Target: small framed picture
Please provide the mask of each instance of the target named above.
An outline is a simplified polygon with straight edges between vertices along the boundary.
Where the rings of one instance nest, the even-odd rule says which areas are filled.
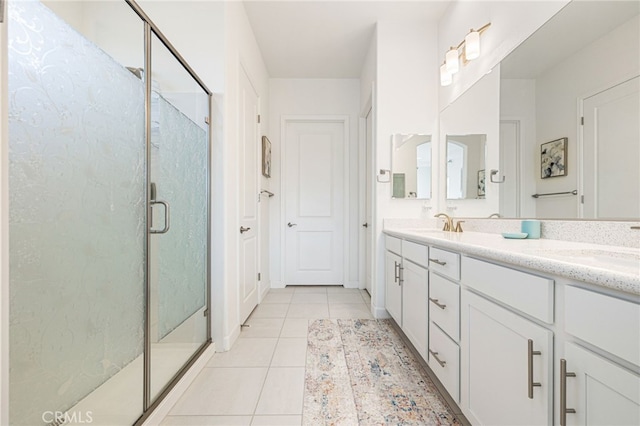
[[[271,178],[271,143],[267,137],[268,136],[262,136],[262,175],[267,178]]]
[[[481,169],[483,170],[478,170],[477,175],[477,194],[478,198],[484,198],[486,194],[485,189],[485,182],[486,176],[485,169]]]
[[[568,138],[562,138],[541,144],[541,178],[544,179],[553,177],[566,176],[567,172],[567,166],[566,162],[567,154],[567,148]]]

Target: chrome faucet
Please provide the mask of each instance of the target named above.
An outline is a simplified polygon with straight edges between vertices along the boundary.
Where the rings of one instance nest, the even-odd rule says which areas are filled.
[[[447,214],[441,213],[437,213],[434,217],[439,218],[441,218],[445,219],[444,228],[443,226],[443,231],[453,231],[453,221],[451,217],[450,218]]]

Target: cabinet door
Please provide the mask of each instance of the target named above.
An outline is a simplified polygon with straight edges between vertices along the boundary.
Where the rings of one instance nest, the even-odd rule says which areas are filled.
[[[402,326],[402,289],[400,281],[398,277],[401,264],[401,257],[388,251],[385,251],[385,305],[386,309],[401,328]]]
[[[575,373],[575,377],[566,377],[566,407],[576,412],[566,414],[566,425],[640,425],[640,377],[625,369],[589,351],[571,343],[565,343],[565,350],[566,368],[568,373]],[[562,401],[558,398],[559,406],[562,406]],[[560,393],[559,398],[564,397]]]
[[[428,308],[428,270],[424,268],[404,259],[403,264],[402,279],[403,277],[402,288],[403,292],[402,327],[404,332],[423,358],[427,360]]]
[[[552,424],[552,393],[553,333],[502,307],[463,289],[462,296],[462,337],[461,341],[462,369],[461,403],[463,411],[472,424],[483,425],[545,425]],[[533,342],[532,351],[529,350],[529,339]],[[528,396],[532,389],[532,399]]]

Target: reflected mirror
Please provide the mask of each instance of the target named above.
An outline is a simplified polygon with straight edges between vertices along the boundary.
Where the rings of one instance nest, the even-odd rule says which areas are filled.
[[[446,188],[448,200],[467,199],[485,199],[485,179],[486,142],[487,136],[484,134],[470,134],[468,135],[446,135],[447,149]]]
[[[500,213],[505,217],[640,219],[640,94],[639,89],[640,61],[640,2],[616,1],[572,1],[502,61],[500,92],[500,169],[506,180],[500,187]],[[562,149],[563,173],[550,177],[541,175],[541,163],[550,159],[545,156],[544,145],[567,137],[566,147]]]
[[[392,138],[392,198],[431,199],[431,136],[420,134],[394,134]]]

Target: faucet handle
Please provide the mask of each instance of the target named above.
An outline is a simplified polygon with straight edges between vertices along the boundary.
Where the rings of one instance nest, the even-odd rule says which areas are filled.
[[[465,222],[466,221],[460,220],[456,224],[454,232],[457,232],[462,233],[463,231],[461,224]]]
[[[445,219],[444,224],[443,231],[451,231],[450,225],[448,221],[446,220]]]

